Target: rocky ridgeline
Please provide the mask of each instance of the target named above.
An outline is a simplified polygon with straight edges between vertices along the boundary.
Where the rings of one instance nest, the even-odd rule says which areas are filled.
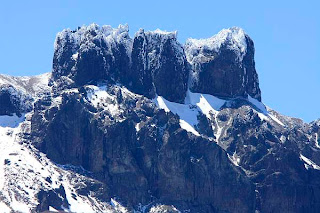
[[[48,80],[49,74],[47,73],[42,75],[30,77],[16,77],[5,75],[0,75],[0,115],[8,115],[12,116],[14,114],[18,115],[19,117],[23,114],[29,112],[33,109],[33,104],[34,100],[38,98],[43,94],[50,91],[48,85]]]
[[[24,78],[2,77],[4,88],[0,92],[0,112],[5,115],[30,111],[26,134],[20,134],[25,143],[45,154],[50,171],[59,165],[59,173],[52,171],[55,180],[40,176],[49,183],[37,182],[36,202],[28,203],[32,211],[48,211],[50,206],[59,211],[75,210],[82,198],[94,208],[104,212],[313,212],[320,208],[320,120],[308,124],[298,119],[287,117],[265,107],[261,101],[261,95],[254,59],[254,45],[249,36],[240,28],[225,29],[209,39],[189,39],[184,46],[178,42],[176,32],[138,30],[133,39],[129,37],[128,26],[121,25],[117,28],[92,24],[73,31],[66,29],[56,36],[52,74],[45,77]],[[0,198],[9,204],[10,197],[0,193]],[[33,98],[29,102],[22,98],[22,92]],[[67,178],[66,168],[72,168],[72,178]],[[21,107],[19,103],[31,103]],[[65,184],[66,178],[71,184]],[[30,200],[27,195],[23,200]],[[30,153],[36,152],[34,148]]]
[[[55,43],[52,81],[70,82],[74,86],[79,86],[105,80],[111,83],[121,83],[136,93],[144,95],[149,98],[154,98],[157,94],[171,101],[183,103],[190,83],[190,91],[204,93],[226,98],[245,97],[249,95],[256,99],[261,100],[258,78],[255,68],[254,59],[254,46],[252,40],[240,28],[232,28],[223,30],[217,35],[209,39],[203,40],[189,39],[184,47],[178,42],[176,32],[166,32],[158,30],[147,32],[141,29],[131,40],[128,31],[128,26],[119,26],[116,30],[108,26],[99,27],[94,24],[87,27],[82,27],[75,31],[67,30],[58,33]]]

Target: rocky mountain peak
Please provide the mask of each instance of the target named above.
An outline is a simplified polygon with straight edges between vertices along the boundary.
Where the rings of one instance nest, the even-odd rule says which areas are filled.
[[[188,39],[185,45],[181,45],[177,39],[177,32],[170,32],[158,30],[145,32],[142,28],[135,34],[134,39],[130,38],[128,25],[121,25],[117,28],[106,26],[99,27],[95,24],[81,27],[74,31],[67,29],[57,34],[53,64],[53,70],[52,81],[56,82],[58,86],[73,85],[82,85],[102,81],[107,81],[111,83],[119,83],[126,86],[139,94],[152,98],[160,95],[171,101],[183,103],[189,86],[191,91],[210,94],[224,98],[246,97],[249,95],[256,99],[261,100],[258,78],[255,68],[254,57],[254,46],[252,40],[241,28],[235,27],[223,30],[213,37],[206,39]]]
[[[190,77],[190,87],[191,91],[206,93],[225,98],[246,97],[249,95],[261,101],[261,93],[259,87],[258,76],[255,69],[254,54],[254,44],[250,37],[245,33],[243,29],[236,27],[231,28],[222,30],[216,35],[207,39],[188,39],[185,45],[185,49],[188,61],[192,66],[192,71]]]
[[[52,81],[58,82],[58,86],[66,82],[65,77],[69,78],[76,85],[83,85],[91,82],[95,82],[101,80],[111,80],[115,82],[126,74],[129,64],[129,58],[131,49],[132,39],[129,37],[127,25],[119,25],[118,29],[107,25],[100,27],[95,24],[90,24],[92,25],[80,27],[74,31],[67,29],[57,34],[54,47],[53,69],[52,74]]]
[[[188,77],[189,72],[188,65],[183,47],[177,40],[177,32],[166,32],[158,29],[154,31],[144,32],[144,30],[140,30],[135,36],[133,43],[131,73],[131,78],[130,85],[133,90],[148,97],[153,98],[157,95],[160,95],[171,101],[179,102],[183,102],[186,94]]]
[[[29,77],[0,76],[0,211],[9,212],[122,212],[152,213],[175,212],[317,212],[320,207],[320,120],[308,124],[299,119],[286,117],[262,104],[257,74],[254,65],[254,45],[248,35],[240,28],[225,29],[209,39],[189,39],[184,47],[178,41],[176,32],[138,30],[134,37],[130,38],[127,25],[121,25],[117,28],[92,24],[73,31],[65,30],[58,34],[56,40],[52,74]]]
[[[229,49],[234,51],[236,53],[238,61],[242,61],[245,54],[247,50],[247,46],[246,37],[249,37],[245,34],[244,30],[238,27],[234,27],[222,30],[217,34],[207,39],[195,39],[191,38],[187,40],[185,46],[187,53],[187,57],[188,61],[192,64],[198,62],[204,62],[209,60],[213,57],[206,54],[206,51],[213,51],[218,53],[224,46]]]

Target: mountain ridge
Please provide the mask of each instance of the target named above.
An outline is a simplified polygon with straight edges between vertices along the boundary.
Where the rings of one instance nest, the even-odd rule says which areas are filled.
[[[199,40],[191,39],[184,47],[176,40],[176,33],[159,31],[146,32],[139,30],[133,39],[129,37],[128,26],[121,25],[116,29],[106,26],[99,27],[95,24],[73,30],[63,30],[56,38],[52,73],[32,78],[0,76],[1,91],[0,96],[0,109],[4,109],[0,119],[1,148],[0,207],[15,212],[63,211],[68,212],[316,212],[320,207],[320,148],[319,143],[320,123],[316,121],[309,123],[279,114],[262,103],[257,73],[255,69],[253,40],[239,28],[226,29],[211,38]],[[14,177],[19,183],[13,183]]]

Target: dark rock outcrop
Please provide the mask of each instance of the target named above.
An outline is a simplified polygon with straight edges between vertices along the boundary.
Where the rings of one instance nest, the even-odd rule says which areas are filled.
[[[135,36],[133,44],[132,57],[132,64],[130,76],[131,81],[130,83],[132,90],[149,98],[154,98],[156,94],[164,97],[168,100],[183,103],[187,89],[187,84],[189,72],[188,62],[187,61],[182,47],[177,40],[175,32],[160,32],[162,31],[146,32],[140,30]]]
[[[136,93],[144,95],[149,98],[154,98],[157,94],[162,96],[171,101],[183,102],[186,94],[189,71],[190,69],[183,48],[177,40],[175,32],[165,32],[161,31],[145,32],[141,30],[137,33],[132,41],[128,34],[128,26],[120,26],[116,29],[106,26],[100,28],[96,25],[91,25],[88,27],[82,27],[75,31],[65,30],[58,34],[55,43],[55,49],[53,61],[53,66],[52,85],[55,81],[56,86],[64,88],[68,82],[71,87],[76,86],[81,86],[87,84],[94,84],[100,81],[107,81],[110,83],[119,83],[125,85]]]
[[[258,76],[255,69],[254,54],[254,46],[253,42],[248,35],[247,36],[241,28],[231,28],[223,30],[216,35],[208,39],[203,39],[199,40],[193,39],[189,39],[185,45],[188,61],[192,64],[193,70],[190,81],[191,91],[196,92],[209,94],[225,98],[246,97],[249,95],[257,100],[261,101],[261,93],[259,87]]]
[[[53,61],[53,69],[52,80],[56,81],[63,77],[68,77],[74,81],[74,86],[81,86],[90,83],[106,80],[112,83],[121,82],[125,83],[129,66],[130,57],[129,53],[131,50],[131,40],[128,33],[128,27],[121,25],[116,29],[114,29],[109,26],[104,26],[101,28],[95,24],[89,25],[91,26],[79,28],[75,31],[65,30],[57,35],[55,43],[55,49]]]
[[[0,115],[10,115],[10,116],[14,114],[18,115],[20,117],[22,113],[24,113],[28,112],[32,110],[32,102],[33,98],[29,95],[27,94],[23,91],[18,89],[11,85],[0,85]]]
[[[50,206],[57,210],[64,211],[64,209],[68,209],[69,208],[69,204],[67,199],[66,198],[65,190],[63,186],[60,186],[60,187],[54,190],[44,191],[45,190],[40,190],[38,194],[39,205],[37,206],[36,210],[37,212],[41,212],[48,211]]]
[[[175,32],[165,32],[157,30],[152,32],[145,32],[141,30],[137,33],[132,41],[128,33],[128,27],[120,25],[116,30],[108,26],[99,27],[93,24],[87,27],[82,27],[75,31],[65,30],[58,34],[55,43],[55,50],[53,62],[53,81],[62,82],[58,86],[67,82],[64,78],[69,77],[74,87],[105,80],[114,83],[120,83],[126,86],[136,93],[144,95],[149,98],[154,98],[156,94],[164,97],[168,100],[183,103],[189,80],[190,88],[193,92],[205,93],[226,98],[245,97],[249,95],[257,100],[261,100],[258,78],[255,68],[253,41],[240,28],[232,28],[221,31],[218,35],[206,40],[189,39],[185,45],[186,55],[183,48],[177,40]],[[191,65],[187,63],[187,58]],[[190,79],[188,78],[191,71]]]

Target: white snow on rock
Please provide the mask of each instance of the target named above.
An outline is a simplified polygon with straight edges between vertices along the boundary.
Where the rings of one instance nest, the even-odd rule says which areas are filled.
[[[12,76],[1,74],[0,75],[0,85],[10,85],[12,86],[23,93],[26,94],[32,95],[32,96],[44,93],[49,91],[49,85],[48,87],[49,78],[51,77],[51,73],[44,73],[44,74],[33,76]]]
[[[116,199],[111,198],[111,199],[110,203],[113,208],[118,212],[121,213],[125,213],[130,212],[125,208],[120,204],[120,203],[115,200]]]
[[[179,122],[182,129],[186,129],[185,130],[192,133],[197,136],[201,136],[200,135],[190,124],[185,121],[181,119],[180,118],[180,122]]]
[[[198,117],[199,113],[203,114],[211,121],[216,124],[216,126],[212,126],[216,139],[218,142],[222,134],[224,126],[221,126],[218,121],[217,117],[222,106],[228,103],[233,100],[224,100],[208,94],[194,93],[188,91],[186,97],[184,104],[179,103],[171,102],[167,100],[161,96],[157,96],[153,101],[159,108],[163,109],[167,112],[171,112],[180,116],[180,126],[187,131],[199,136],[199,132],[196,131],[198,123]],[[269,112],[264,104],[248,95],[248,100],[252,105],[256,107],[256,112],[262,121],[264,120],[268,122],[274,122],[284,127],[286,125],[282,122],[274,115]]]
[[[244,30],[238,27],[231,27],[233,28],[223,29],[217,34],[210,38],[206,39],[193,39],[191,38],[186,41],[185,48],[186,53],[188,61],[192,64],[198,62],[212,60],[213,56],[206,53],[208,51],[212,51],[218,53],[222,45],[227,45],[227,48],[233,50],[237,55],[240,62],[242,61],[245,54],[246,54],[247,48],[246,38],[246,34]]]
[[[50,206],[49,207],[49,211],[53,212],[57,212],[59,211],[54,208]]]
[[[110,94],[105,90],[107,89],[106,86],[102,86],[98,87],[98,86],[89,85],[88,88],[90,89],[87,96],[92,105],[97,108],[103,108],[103,109],[108,111],[111,115],[115,116],[120,114],[120,113],[124,111],[121,109],[119,104],[117,103],[116,96]]]
[[[177,31],[168,31],[157,29],[153,31],[148,31],[147,34],[154,35],[158,35],[167,36],[167,38],[172,38],[176,39],[177,37]]]
[[[193,93],[189,91],[188,90],[185,102],[187,104],[195,105],[198,106],[202,113],[207,116],[208,119],[212,119],[212,113],[217,113],[220,109],[226,102],[227,101],[208,94],[194,93]]]
[[[176,102],[171,102],[167,100],[161,96],[158,96],[153,100],[159,108],[163,109],[167,112],[171,111],[173,113],[179,115],[180,119],[180,126],[187,131],[192,133],[198,136],[200,135],[195,129],[198,124],[198,117],[199,113],[203,113],[209,120],[215,119],[218,112],[223,105],[226,101],[218,98],[214,96],[206,94],[194,93],[188,91],[185,102],[185,104],[175,103]]]
[[[199,112],[197,108],[192,106],[192,105],[176,103],[175,102],[171,102],[167,100],[161,96],[158,96],[153,100],[159,108],[163,109],[167,112],[171,112],[180,116],[180,126],[189,132],[190,132],[196,135],[200,135],[199,134],[194,128],[198,123],[197,115],[198,117]]]
[[[0,213],[7,213],[11,211],[9,207],[4,203],[0,201]]]
[[[78,52],[72,55],[73,60],[77,61],[76,60],[78,59],[79,53]]]
[[[305,168],[308,170],[309,168],[313,169],[320,170],[320,166],[319,166],[311,160],[301,154],[300,153],[300,158],[304,163]]]
[[[129,56],[131,55],[132,44],[132,40],[129,35],[129,29],[128,25],[119,25],[118,28],[113,28],[109,25],[105,25],[101,27],[94,23],[87,26],[83,26],[74,31],[69,29],[65,29],[57,34],[54,44],[54,49],[56,58],[59,59],[64,51],[64,47],[65,48],[71,47],[73,53],[72,58],[75,60],[77,60],[79,54],[79,50],[83,52],[92,49],[98,48],[93,41],[96,40],[104,41],[108,48],[110,54],[112,54],[112,48],[115,48],[119,42],[124,45]]]
[[[171,205],[172,206],[158,204],[156,205],[151,207],[149,212],[152,213],[168,212],[173,212],[180,213],[180,212],[175,206]]]
[[[315,133],[315,146],[318,148],[320,148],[319,141],[318,140],[319,138],[317,133]]]
[[[12,211],[26,213],[33,212],[38,204],[37,194],[40,189],[47,190],[52,190],[59,187],[60,185],[64,186],[66,194],[70,207],[64,211],[71,212],[113,212],[112,208],[109,203],[104,203],[91,196],[84,196],[77,194],[76,190],[74,186],[82,180],[83,176],[64,169],[51,162],[46,156],[38,151],[31,144],[22,142],[21,133],[30,130],[30,113],[20,118],[14,115],[9,120],[7,116],[0,116],[1,123],[0,128],[0,211],[8,212]],[[50,177],[52,181],[51,183],[45,179]]]
[[[240,158],[235,151],[232,156],[227,153],[227,155],[229,159],[235,166],[239,166],[240,162]]]
[[[124,115],[125,109],[124,103],[120,102],[122,98],[128,100],[134,100],[143,97],[130,91],[125,87],[123,86],[116,85],[109,87],[104,84],[97,85],[99,86],[92,85],[88,85],[85,87],[87,94],[86,101],[93,106],[98,109],[98,112],[102,111],[106,112],[113,117],[114,121],[121,122],[125,119]],[[120,100],[118,96],[118,95],[121,95]],[[141,129],[137,127],[139,130]]]
[[[272,120],[278,124],[284,127],[285,125],[284,123],[279,120],[276,116],[269,112],[266,106],[261,102],[256,99],[252,98],[249,94],[248,97],[248,101],[258,108],[259,111],[257,111],[258,115],[259,116],[261,120],[265,120],[268,121]]]

